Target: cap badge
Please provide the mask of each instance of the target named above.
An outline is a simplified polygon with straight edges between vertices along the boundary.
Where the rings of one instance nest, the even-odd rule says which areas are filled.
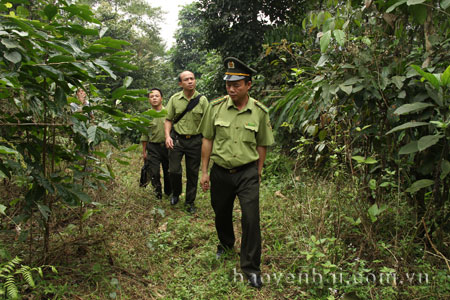
[[[229,61],[228,64],[228,68],[233,69],[235,68],[235,65],[233,61]]]

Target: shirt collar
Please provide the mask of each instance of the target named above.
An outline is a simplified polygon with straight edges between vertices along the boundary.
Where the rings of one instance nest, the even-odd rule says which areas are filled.
[[[189,101],[186,97],[183,90],[181,91],[181,95],[179,99],[183,99],[187,101]],[[195,90],[193,96],[192,95],[191,100],[195,98],[199,93],[197,90]]]
[[[248,96],[249,98],[247,103],[245,107],[240,111],[238,112],[242,113],[248,110],[252,111],[254,107],[254,102],[253,102],[251,97],[249,96]],[[237,110],[237,108],[234,104],[231,98],[232,97],[226,96],[228,97],[227,104],[227,109],[234,108]]]

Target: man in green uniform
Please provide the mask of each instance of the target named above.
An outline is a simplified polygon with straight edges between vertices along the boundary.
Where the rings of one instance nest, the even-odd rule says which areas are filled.
[[[154,189],[157,199],[162,199],[162,189],[160,177],[160,166],[162,164],[164,184],[164,192],[168,197],[172,191],[168,169],[169,164],[168,157],[168,151],[165,146],[164,123],[164,117],[160,118],[153,118],[150,124],[148,134],[144,134],[141,136],[141,140],[143,148],[143,158],[147,171],[150,176],[152,185]],[[148,98],[153,111],[157,112],[161,112],[163,108],[162,103],[163,98],[162,91],[157,88],[152,88],[149,94]]]
[[[201,156],[202,137],[199,130],[199,126],[208,107],[209,103],[206,97],[201,95],[195,90],[196,82],[194,74],[189,71],[184,71],[179,76],[179,85],[183,90],[173,95],[168,102],[167,109],[168,113],[165,123],[165,140],[166,146],[169,150],[169,170],[173,192],[171,199],[171,204],[174,205],[178,203],[182,188],[182,170],[181,163],[183,156],[185,156],[186,174],[187,180],[185,205],[188,212],[195,213],[196,209],[194,203],[197,191],[198,178]],[[190,102],[197,103],[190,111],[185,110]]]
[[[266,147],[272,145],[274,140],[269,118],[268,109],[262,104],[248,95],[248,91],[251,87],[251,76],[255,71],[236,58],[225,58],[224,63],[227,71],[224,79],[228,95],[211,102],[210,108],[207,112],[201,125],[203,137],[202,150],[202,168],[201,187],[205,191],[211,188],[211,201],[215,214],[215,224],[220,243],[217,250],[218,259],[227,251],[232,250],[235,240],[232,217],[233,206],[236,195],[239,199],[242,213],[242,233],[240,257],[241,268],[247,277],[251,286],[258,288],[262,286],[260,271],[261,249],[261,240],[259,210],[259,187],[262,170],[266,155]],[[208,169],[210,159],[214,162],[209,176]]]

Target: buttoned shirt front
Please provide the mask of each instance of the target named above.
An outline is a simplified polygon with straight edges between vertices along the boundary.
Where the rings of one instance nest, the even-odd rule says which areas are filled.
[[[201,131],[204,137],[213,141],[213,146],[211,156],[211,160],[215,163],[225,168],[231,169],[258,160],[259,156],[256,146],[269,146],[273,144],[274,140],[268,112],[266,108],[256,100],[250,97],[246,106],[239,111],[229,96],[223,98],[212,102],[210,107],[207,112],[201,125]]]
[[[177,123],[173,125],[174,130],[179,134],[184,135],[195,135],[200,134],[199,126],[202,121],[203,117],[209,106],[209,102],[205,96],[201,96],[197,105],[190,111],[183,116]],[[168,113],[166,119],[172,121],[176,119],[185,109],[189,102],[191,100],[198,96],[200,92],[195,91],[191,99],[187,99],[182,90],[172,96],[169,100],[167,107]]]
[[[146,134],[142,134],[140,141],[142,142],[145,141],[155,143],[163,143],[165,140],[164,128],[164,124],[165,118],[163,117],[160,117],[156,118],[152,118],[148,129],[148,133]],[[156,110],[152,109],[149,111],[153,111],[157,112]]]

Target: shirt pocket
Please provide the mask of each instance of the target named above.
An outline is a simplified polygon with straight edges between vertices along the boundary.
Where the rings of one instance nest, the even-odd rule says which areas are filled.
[[[203,114],[203,110],[199,102],[196,106],[192,111],[193,120],[197,123],[195,124],[199,124],[202,118]]]
[[[256,144],[256,135],[258,131],[258,127],[250,125],[244,125],[244,127],[242,139],[245,142]]]
[[[214,126],[216,130],[216,134],[215,134],[217,139],[229,139],[230,137],[230,126],[231,122],[230,121],[222,120],[219,119],[214,121]]]

